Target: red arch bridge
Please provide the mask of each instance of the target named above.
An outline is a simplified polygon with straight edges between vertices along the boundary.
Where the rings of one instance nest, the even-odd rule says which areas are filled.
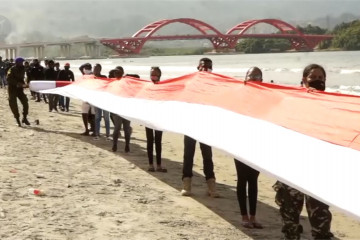
[[[111,48],[120,54],[138,54],[141,50],[147,41],[177,40],[209,39],[216,51],[225,51],[230,49],[234,49],[239,39],[244,38],[280,38],[289,40],[293,49],[297,51],[312,51],[321,41],[331,39],[334,37],[330,35],[308,35],[301,32],[293,26],[283,21],[275,19],[269,19],[251,20],[240,23],[233,27],[224,34],[222,33],[212,26],[204,22],[195,19],[187,18],[180,18],[176,19],[169,19],[157,21],[147,25],[134,34],[132,37],[128,38],[106,39],[101,39],[100,42],[104,45]],[[192,27],[199,31],[199,34],[189,35],[181,35],[165,36],[153,35],[164,26],[174,23],[182,23]],[[270,24],[279,30],[278,33],[268,34],[251,34],[247,33],[247,30],[260,23]]]

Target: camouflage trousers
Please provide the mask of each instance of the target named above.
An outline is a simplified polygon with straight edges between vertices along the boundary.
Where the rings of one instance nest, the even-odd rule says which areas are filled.
[[[282,232],[284,233],[285,239],[300,239],[300,235],[303,231],[302,225],[299,223],[300,219],[300,215],[302,210],[305,198],[306,208],[311,226],[312,228],[311,232],[314,239],[330,239],[334,236],[330,231],[332,215],[329,210],[329,206],[311,197],[306,195],[299,191],[281,182],[277,181],[273,187],[276,192],[275,200],[276,204],[280,207],[280,214],[282,218],[283,223]]]

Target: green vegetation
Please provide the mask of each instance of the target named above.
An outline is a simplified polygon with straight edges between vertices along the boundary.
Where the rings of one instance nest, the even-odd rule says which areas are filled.
[[[333,33],[335,37],[332,41],[332,47],[337,48],[339,48],[345,50],[360,50],[360,20],[358,20],[348,23],[343,23],[335,27]]]
[[[309,23],[306,27],[296,26],[297,29],[301,32],[305,34],[309,34],[320,35],[327,34],[328,30],[327,29],[323,29],[317,26],[313,26],[310,24]]]
[[[291,45],[289,41],[285,39],[254,39],[250,38],[248,39],[242,40],[237,44],[236,49],[237,52],[252,53],[259,53],[278,52],[282,52],[291,49]]]
[[[155,56],[177,55],[201,55],[207,52],[209,52],[213,50],[210,48],[189,48],[191,47],[185,48],[153,48],[145,47],[141,50],[141,54]]]

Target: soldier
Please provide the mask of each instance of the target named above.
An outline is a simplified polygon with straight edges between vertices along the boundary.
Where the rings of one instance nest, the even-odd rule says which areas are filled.
[[[309,196],[305,195],[301,192],[281,182],[277,181],[273,187],[276,192],[275,201],[280,208],[280,212],[283,223],[282,231],[284,234],[285,239],[300,239],[300,235],[303,231],[302,225],[299,222],[300,215],[303,207],[304,199],[305,198],[309,220],[312,228],[311,232],[314,239],[331,239],[334,235],[330,232],[332,216],[331,212],[329,210],[329,206]],[[311,64],[304,68],[302,81],[306,88],[323,91],[325,90],[326,72],[322,66],[315,64]]]
[[[22,123],[27,125],[31,125],[27,119],[28,111],[29,109],[28,100],[23,90],[25,88],[29,86],[24,82],[25,74],[25,68],[23,64],[25,60],[19,56],[15,61],[15,65],[10,68],[7,75],[8,85],[9,105],[19,127],[21,127],[20,116],[17,103],[17,97],[23,106],[23,114]]]

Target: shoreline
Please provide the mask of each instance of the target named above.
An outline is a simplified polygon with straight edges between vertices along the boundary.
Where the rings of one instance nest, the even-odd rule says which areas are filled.
[[[206,52],[202,54],[180,54],[170,55],[172,54],[166,55],[167,54],[161,55],[152,55],[148,54],[144,55],[141,54],[117,55],[102,56],[98,57],[83,56],[75,58],[57,57],[45,57],[41,59],[39,57],[39,60],[52,59],[56,61],[61,61],[84,60],[96,60],[101,59],[99,60],[110,59],[116,59],[139,58],[159,57],[180,56],[208,56],[227,55],[231,56],[232,55],[247,55],[270,54],[277,54],[290,53],[323,52],[351,52],[351,50],[333,49],[315,49],[312,51],[297,51],[293,50],[285,51],[261,52],[257,53],[233,52]],[[32,56],[28,57],[24,57],[26,60],[30,61],[36,58]]]

